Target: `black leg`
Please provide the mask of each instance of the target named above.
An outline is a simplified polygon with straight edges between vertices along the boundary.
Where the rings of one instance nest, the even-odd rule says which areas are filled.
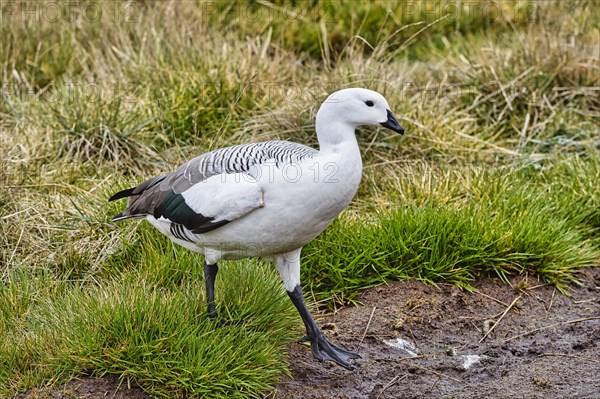
[[[359,355],[336,346],[328,342],[316,324],[305,304],[301,288],[298,284],[293,291],[287,291],[290,298],[299,312],[305,325],[307,334],[307,340],[310,340],[312,353],[318,360],[323,361],[327,360],[332,361],[344,367],[349,370],[353,370],[355,367],[349,363],[349,359],[356,359],[361,357]]]
[[[216,276],[218,272],[218,265],[215,263],[214,265],[210,265],[205,262],[204,265],[204,271],[206,291],[208,303],[208,317],[214,320],[217,315],[214,300],[214,287]]]

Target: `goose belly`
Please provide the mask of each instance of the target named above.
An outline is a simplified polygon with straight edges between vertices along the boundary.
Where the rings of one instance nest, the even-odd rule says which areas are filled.
[[[296,182],[266,184],[264,192],[264,207],[256,210],[247,215],[224,226],[199,237],[199,244],[208,249],[222,253],[222,258],[232,259],[250,256],[267,256],[289,252],[305,245],[323,231],[343,209],[345,209],[356,191],[356,187],[346,187],[342,190],[333,183],[329,184],[316,182],[300,184]]]
[[[193,236],[193,243],[179,239],[172,235],[167,225],[157,226],[162,222],[148,219],[151,223],[178,244],[195,251],[204,253],[209,263],[224,259],[235,259],[258,256],[265,257],[289,252],[305,245],[323,231],[351,201],[360,182],[361,170],[354,168],[353,173],[341,173],[333,174],[326,169],[322,175],[318,175],[313,164],[307,164],[295,171],[276,169],[270,173],[262,173],[258,182],[264,193],[264,207],[255,210],[246,215],[210,232]]]

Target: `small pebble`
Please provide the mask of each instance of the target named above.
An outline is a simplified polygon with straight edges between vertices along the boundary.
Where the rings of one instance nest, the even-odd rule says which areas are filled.
[[[490,319],[486,320],[484,320],[483,323],[482,331],[484,336],[488,334],[492,326],[494,325],[494,321]]]
[[[403,328],[405,322],[403,318],[397,318],[393,324],[393,329],[397,331],[401,331]]]

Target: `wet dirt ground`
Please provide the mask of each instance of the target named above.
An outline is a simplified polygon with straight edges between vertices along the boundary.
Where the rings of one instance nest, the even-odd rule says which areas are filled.
[[[512,281],[513,288],[495,279],[482,279],[476,283],[477,293],[467,293],[450,284],[441,284],[437,287],[413,281],[394,283],[369,290],[361,298],[362,306],[345,308],[318,320],[325,333],[334,343],[359,353],[363,357],[356,362],[357,370],[349,371],[332,364],[322,364],[313,359],[309,347],[293,343],[289,345],[292,377],[284,379],[275,392],[265,396],[270,399],[441,398],[526,398],[559,398],[600,399],[600,267],[582,274],[583,287],[573,287],[570,298],[561,294],[551,286],[520,278]],[[121,383],[113,375],[102,378],[78,379],[60,388],[29,391],[19,399],[147,399],[147,395],[135,384]]]
[[[278,399],[337,398],[341,399],[416,398],[547,398],[600,398],[600,269],[594,269],[582,276],[585,286],[573,289],[571,298],[564,296],[552,287],[531,281],[513,280],[513,287],[520,283],[521,292],[495,279],[482,279],[476,285],[478,293],[467,293],[452,285],[442,284],[436,287],[414,281],[395,283],[370,290],[361,298],[363,306],[343,309],[333,316],[320,320],[320,324],[331,327],[328,336],[345,348],[357,351],[362,357],[357,370],[349,372],[339,367],[316,363],[311,357],[309,349],[298,345],[289,346],[289,354],[295,361],[292,366],[293,378],[286,378],[273,396]]]

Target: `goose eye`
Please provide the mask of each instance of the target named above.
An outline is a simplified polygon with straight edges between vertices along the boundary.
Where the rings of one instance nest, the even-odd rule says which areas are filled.
[[[368,101],[365,101],[365,104],[369,107],[370,107],[374,106],[374,102],[370,100],[366,100]]]

